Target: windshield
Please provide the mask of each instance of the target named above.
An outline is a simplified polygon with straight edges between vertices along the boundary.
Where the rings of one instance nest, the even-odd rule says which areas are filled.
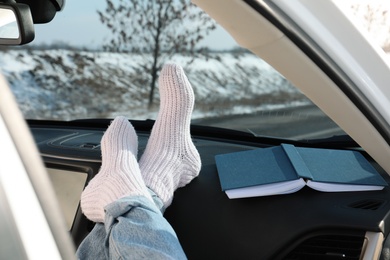
[[[295,139],[315,139],[345,134],[342,130],[295,87],[267,63],[251,53],[239,47],[231,37],[207,15],[187,1],[149,1],[139,5],[136,1],[103,0],[84,2],[69,0],[62,12],[58,13],[50,24],[36,25],[36,39],[30,45],[13,48],[2,48],[1,68],[8,80],[26,119],[70,120],[92,118],[112,118],[118,115],[123,115],[131,119],[155,119],[159,108],[159,97],[157,85],[158,73],[164,63],[170,61],[180,64],[184,69],[194,89],[196,101],[192,120],[194,124],[234,129],[249,132],[255,135]],[[383,35],[375,24],[386,25],[389,20],[384,4],[373,5],[348,3],[341,6],[365,23],[364,27],[376,35]],[[389,37],[379,39],[382,48],[389,51]]]

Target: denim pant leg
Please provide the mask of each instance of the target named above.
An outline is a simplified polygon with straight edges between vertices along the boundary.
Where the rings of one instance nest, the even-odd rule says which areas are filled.
[[[135,197],[126,197],[109,204],[106,208],[106,213],[105,224],[97,223],[91,232],[80,245],[77,251],[77,255],[78,259],[175,259],[187,259],[173,229],[163,216],[159,208],[145,197],[141,196]]]

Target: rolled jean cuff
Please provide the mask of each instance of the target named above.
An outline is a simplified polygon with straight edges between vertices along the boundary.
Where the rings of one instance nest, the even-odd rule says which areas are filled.
[[[180,259],[186,259],[185,254],[173,229],[164,217],[161,211],[154,203],[144,196],[128,196],[120,199],[106,206],[105,210],[106,214],[104,223],[97,223],[92,231],[84,240],[78,249],[77,255],[79,259]]]
[[[164,214],[166,208],[165,208],[163,203],[159,196],[152,190],[149,187],[148,190],[150,194],[151,195],[154,202],[154,203],[158,209],[159,209],[162,214]]]
[[[108,243],[110,246],[110,258],[119,259],[125,259],[129,254],[136,259],[142,258],[147,259],[184,259],[186,258],[174,230],[163,216],[161,212],[156,205],[144,196],[137,197],[126,197],[118,200],[114,203],[109,204],[106,208],[105,230],[108,235]]]

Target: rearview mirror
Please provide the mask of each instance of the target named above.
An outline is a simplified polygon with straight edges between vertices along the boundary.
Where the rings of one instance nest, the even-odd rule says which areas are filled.
[[[30,10],[28,5],[22,4],[0,4],[0,45],[20,45],[31,42],[33,40],[35,35],[34,32],[33,22]]]

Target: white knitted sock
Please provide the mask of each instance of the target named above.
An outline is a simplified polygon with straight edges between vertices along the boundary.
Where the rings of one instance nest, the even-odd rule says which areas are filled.
[[[152,190],[160,197],[164,204],[165,208],[171,204],[174,192],[177,188],[185,186],[195,178],[199,173],[201,166],[201,162],[199,154],[191,139],[190,132],[190,128],[191,116],[194,104],[194,94],[191,86],[183,70],[180,66],[173,64],[168,64],[163,67],[159,78],[160,104],[160,109],[145,150],[139,162],[142,175],[147,186]]]
[[[111,124],[103,135],[101,143],[102,157],[102,165],[98,174],[92,179],[84,190],[81,196],[81,207],[83,212],[87,218],[95,222],[104,222],[105,216],[105,206],[125,196],[132,196],[143,195],[153,201],[142,178],[137,160],[138,139],[135,131],[133,127],[125,117],[117,117]]]

